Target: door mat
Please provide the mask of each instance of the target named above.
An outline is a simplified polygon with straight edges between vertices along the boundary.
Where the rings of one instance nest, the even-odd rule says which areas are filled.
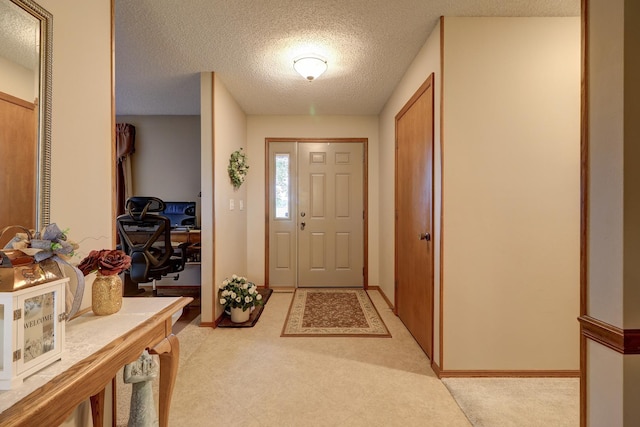
[[[298,337],[346,337],[392,337],[365,290],[361,289],[296,289],[289,310],[282,332],[281,336]]]
[[[235,328],[252,327],[255,325],[259,318],[269,298],[273,292],[273,289],[258,288],[258,292],[263,296],[263,304],[256,306],[254,310],[251,313],[248,321],[241,323],[236,323],[232,322],[229,314],[224,313],[220,321],[217,326],[222,327]]]

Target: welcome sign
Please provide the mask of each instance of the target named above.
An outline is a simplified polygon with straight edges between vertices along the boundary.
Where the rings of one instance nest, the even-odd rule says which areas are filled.
[[[11,292],[0,292],[0,324],[2,341],[0,351],[0,390],[8,390],[19,386],[26,377],[40,370],[61,358],[64,345],[66,318],[65,309],[65,290],[70,278],[63,278],[54,281]]]
[[[55,323],[54,319],[55,309],[55,292],[49,292],[49,293],[26,299],[24,303],[24,362],[26,363],[46,353],[54,350],[55,346]]]

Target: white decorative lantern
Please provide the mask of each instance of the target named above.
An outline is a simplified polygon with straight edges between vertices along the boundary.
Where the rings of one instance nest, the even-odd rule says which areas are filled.
[[[22,384],[24,378],[61,359],[65,338],[65,289],[69,278],[61,278],[43,284],[0,293],[0,357],[0,390],[9,390]]]

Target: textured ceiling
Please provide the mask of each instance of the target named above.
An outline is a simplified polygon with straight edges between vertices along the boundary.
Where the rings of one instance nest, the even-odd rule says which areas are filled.
[[[130,114],[147,115],[199,114],[199,72],[214,71],[246,113],[251,115],[300,114],[377,115],[441,16],[580,16],[580,0],[181,0],[116,0],[115,44],[116,48],[116,111],[118,115]],[[315,81],[309,83],[293,70],[293,59],[305,53],[317,53],[328,60],[328,70]]]
[[[0,56],[11,62],[15,63],[30,70],[36,70],[39,58],[39,21],[34,17],[17,6],[7,0],[2,0],[0,3]]]

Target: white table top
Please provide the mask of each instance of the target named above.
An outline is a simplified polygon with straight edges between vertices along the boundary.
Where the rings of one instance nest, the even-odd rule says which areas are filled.
[[[25,379],[23,384],[12,390],[0,391],[0,412],[2,412],[71,367],[99,350],[114,340],[132,330],[143,322],[170,305],[180,298],[163,297],[159,298],[133,297],[123,299],[123,304],[121,310],[113,315],[103,316],[95,316],[92,311],[66,323],[66,336],[62,359],[44,368],[38,372]]]

